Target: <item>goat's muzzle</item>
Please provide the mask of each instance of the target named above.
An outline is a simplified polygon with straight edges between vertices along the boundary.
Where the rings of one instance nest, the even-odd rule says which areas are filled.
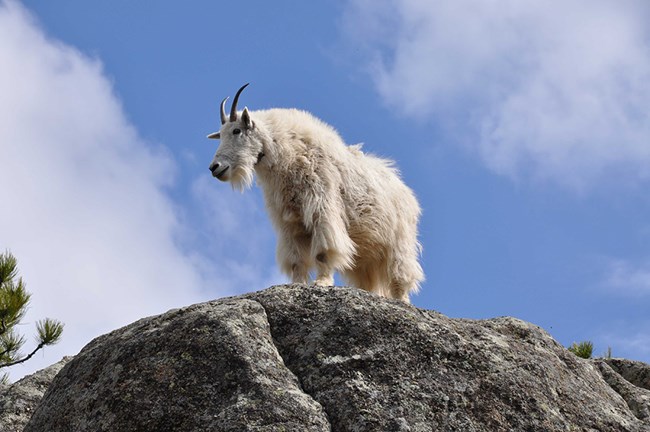
[[[213,176],[220,180],[224,181],[223,177],[230,167],[230,166],[226,164],[214,163],[212,164],[211,164],[209,168],[212,173]]]

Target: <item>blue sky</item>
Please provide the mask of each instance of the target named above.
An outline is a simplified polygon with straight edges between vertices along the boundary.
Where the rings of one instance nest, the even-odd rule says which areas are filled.
[[[425,211],[420,226],[426,282],[413,304],[455,317],[480,318],[511,315],[540,325],[564,345],[591,339],[598,355],[611,346],[614,355],[650,362],[650,104],[650,7],[644,2],[570,1],[557,5],[497,0],[488,2],[423,0],[308,2],[157,2],[0,1],[0,179],[4,196],[0,218],[0,249],[9,249],[16,255],[29,290],[34,294],[28,322],[49,315],[67,323],[63,342],[11,373],[17,377],[74,353],[94,337],[142,317],[200,301],[256,290],[286,281],[274,264],[275,239],[257,187],[242,194],[213,179],[207,168],[218,143],[204,137],[218,128],[218,103],[246,82],[252,82],[240,101],[251,109],[291,106],[307,110],[334,126],[349,143],[363,142],[366,150],[396,160],[406,183],[414,189]]]

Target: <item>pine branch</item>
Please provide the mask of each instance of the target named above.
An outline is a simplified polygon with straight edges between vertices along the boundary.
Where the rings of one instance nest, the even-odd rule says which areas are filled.
[[[17,261],[15,257],[8,251],[0,254],[0,286],[6,282],[10,282],[17,274]]]
[[[8,367],[16,365],[27,361],[31,359],[36,353],[38,351],[44,347],[46,343],[40,343],[31,353],[24,357],[20,359],[10,362],[4,364],[0,364],[0,368]]]
[[[19,351],[25,342],[24,337],[17,334],[14,329],[24,318],[31,296],[27,291],[22,278],[18,277],[17,259],[9,251],[0,254],[0,368],[10,367],[28,361],[41,349],[45,346],[55,344],[60,340],[63,330],[63,324],[56,320],[47,318],[36,323],[37,333],[36,348],[26,356],[22,357]],[[0,382],[4,378],[0,374]]]
[[[49,345],[54,344],[58,342],[63,332],[64,325],[57,320],[46,318],[37,322],[37,331],[39,339],[39,343],[44,343],[42,344]]]

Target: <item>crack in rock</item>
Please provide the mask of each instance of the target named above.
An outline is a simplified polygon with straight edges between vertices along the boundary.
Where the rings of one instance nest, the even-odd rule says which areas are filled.
[[[609,361],[597,359],[593,361],[599,368],[604,379],[611,388],[622,397],[636,417],[641,420],[650,420],[650,391],[636,386],[625,379],[607,363]]]

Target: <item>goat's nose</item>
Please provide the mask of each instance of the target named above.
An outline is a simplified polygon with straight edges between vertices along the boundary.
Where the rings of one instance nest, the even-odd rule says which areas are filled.
[[[212,162],[209,167],[210,171],[214,173],[220,166],[221,164],[217,162]]]

